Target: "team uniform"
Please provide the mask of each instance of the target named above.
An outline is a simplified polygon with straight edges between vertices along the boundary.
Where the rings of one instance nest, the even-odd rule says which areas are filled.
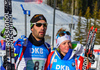
[[[50,45],[47,43],[43,41],[45,40],[39,41],[41,42],[36,41],[34,37],[32,35],[31,33],[28,39],[28,43],[26,47],[25,51],[20,62],[19,58],[20,59],[23,48],[23,45],[21,41],[19,41],[19,38],[14,44],[14,50],[15,50],[14,54],[16,63],[16,67],[18,67],[17,70],[44,70],[44,66],[47,58],[50,52],[51,52]]]
[[[74,44],[72,45],[74,47],[74,49],[69,49],[68,53],[62,58],[61,55],[58,49],[57,49],[49,54],[48,58],[45,66],[45,70],[76,70],[77,66],[78,66],[78,69],[81,67],[83,62],[80,61],[83,60],[82,56],[79,55],[80,53],[83,53],[83,48],[82,48],[81,44],[78,43],[77,44]],[[77,50],[76,52],[75,50]],[[77,48],[78,47],[78,48]],[[81,51],[80,50],[81,50]],[[76,59],[77,59],[77,60]],[[75,61],[76,60],[76,61]],[[76,62],[77,61],[77,62]]]

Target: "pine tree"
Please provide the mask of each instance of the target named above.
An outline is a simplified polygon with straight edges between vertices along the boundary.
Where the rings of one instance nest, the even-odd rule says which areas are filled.
[[[63,3],[62,0],[57,0],[57,7],[60,8],[58,9],[62,11],[63,10],[62,7],[63,7],[62,4]]]
[[[79,17],[79,21],[77,25],[77,27],[74,33],[75,33],[74,41],[75,40],[76,41],[80,41],[81,44],[82,42],[82,37],[81,32],[82,34],[81,29],[81,21],[82,11],[80,9]]]
[[[90,19],[89,21],[90,17],[91,19],[90,14],[91,16],[90,12],[90,8],[88,6],[86,13],[85,14],[86,22],[87,23],[83,24],[84,30],[84,41],[83,39],[84,43],[85,46],[86,43],[88,32],[90,28],[89,28],[91,24],[89,24]]]
[[[97,14],[97,1],[96,1],[93,12],[94,24],[95,29],[97,25],[96,26]]]
[[[96,27],[98,28],[96,36],[96,43],[94,44],[100,45],[100,10],[98,11],[98,15],[97,26]]]
[[[96,37],[97,44],[100,45],[100,9],[98,12],[98,28],[97,26],[98,29]]]
[[[93,11],[95,3],[97,1],[98,5],[97,3],[98,9],[99,11],[100,5],[100,0],[79,0],[74,0],[74,10],[73,8],[74,12],[73,11],[74,15],[78,15],[81,8],[82,12],[82,16],[84,16],[86,12],[86,8],[89,7],[90,9],[90,13],[93,14]],[[60,10],[66,13],[67,13],[71,14],[72,4],[72,0],[56,0],[56,7]],[[52,7],[54,7],[54,0],[47,0],[47,4],[51,6]]]
[[[85,12],[85,17],[87,21],[86,26],[86,32],[89,31],[89,24],[88,23],[90,18],[91,18],[90,14],[91,16],[90,12],[90,8],[88,6],[86,13]]]
[[[86,12],[86,9],[88,6],[87,2],[89,1],[86,0],[81,0],[82,2],[82,7],[83,5],[82,9],[83,15],[82,13],[83,17]]]
[[[96,0],[93,12],[94,24],[93,22],[94,28],[98,28],[96,35],[95,45],[96,44],[100,44],[100,22],[96,20],[99,19],[100,19],[100,15],[99,17],[100,13],[98,13],[97,1]]]
[[[82,1],[80,0],[76,0],[77,2],[77,6],[79,11],[82,10]]]
[[[63,2],[63,6],[62,4],[63,8],[62,6],[63,12],[68,13],[70,14],[71,12],[71,1],[67,0],[64,0]]]
[[[51,0],[47,0],[47,5],[51,6]]]

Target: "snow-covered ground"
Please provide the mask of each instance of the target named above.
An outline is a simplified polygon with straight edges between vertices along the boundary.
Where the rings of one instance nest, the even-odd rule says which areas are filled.
[[[52,30],[53,32],[53,15],[54,9],[47,5],[43,3],[42,4],[38,4],[34,2],[30,2],[28,3],[22,2],[12,1],[12,7],[13,21],[13,25],[17,28],[18,32],[18,36],[15,38],[13,39],[15,40],[19,38],[22,34],[25,34],[25,30],[24,26],[25,22],[25,15],[24,15],[21,7],[20,4],[22,4],[25,10],[29,10],[31,11],[31,15],[30,18],[27,14],[27,36],[29,35],[31,31],[30,30],[30,21],[31,17],[35,14],[43,14],[47,19],[48,25],[47,32],[46,34],[52,37],[52,32],[53,34]],[[69,26],[68,24],[72,23],[72,16],[68,14],[66,14],[58,10],[56,10],[55,19],[55,25],[56,23],[55,30],[55,35],[57,31],[57,30],[61,28],[62,27],[69,31]],[[0,0],[0,11],[1,9],[0,14],[0,32],[4,27],[4,19],[3,21],[4,13],[4,1],[2,0]],[[73,23],[76,24],[77,24],[78,20],[77,19],[78,17],[77,16],[73,16]],[[60,24],[65,24],[62,26],[58,24]],[[72,35],[72,40],[73,38],[73,33]],[[1,36],[0,39],[2,39]]]
[[[31,15],[30,18],[27,14],[27,38],[28,36],[29,35],[31,31],[30,30],[30,21],[31,17],[35,14],[42,14],[47,18],[48,26],[46,35],[52,36],[51,37],[52,39],[53,27],[53,15],[54,9],[47,5],[43,3],[42,4],[38,4],[34,2],[29,2],[27,3],[23,2],[19,2],[15,0],[16,1],[12,1],[12,9],[13,21],[13,25],[17,28],[18,32],[18,36],[13,39],[16,40],[22,35],[25,35],[25,15],[24,15],[21,7],[20,4],[22,4],[25,10],[29,10],[31,11]],[[59,30],[61,27],[66,29],[66,30],[70,31],[69,24],[71,24],[73,22],[73,24],[75,24],[75,27],[78,22],[78,16],[73,16],[73,21],[72,20],[72,15],[67,14],[62,12],[58,10],[56,10],[55,19],[55,34],[56,34],[57,30]],[[0,0],[0,31],[2,31],[4,27],[4,19],[3,21],[4,13],[4,0]],[[71,32],[72,38],[72,42],[73,40],[74,34],[74,30],[72,30]],[[92,67],[96,68],[96,62]],[[4,38],[0,37],[0,40]],[[56,45],[54,42],[55,46],[56,46]],[[98,58],[98,56],[95,57]],[[53,35],[55,36],[57,36],[55,35]]]

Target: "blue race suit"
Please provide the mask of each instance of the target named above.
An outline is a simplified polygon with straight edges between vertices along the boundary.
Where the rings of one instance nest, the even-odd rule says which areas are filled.
[[[35,41],[37,40],[32,36],[32,33],[31,33],[28,39],[28,44],[24,53],[22,57],[21,61],[19,61],[20,56],[23,49],[23,46],[21,42],[20,41],[16,41],[14,44],[14,48],[15,50],[14,54],[16,62],[16,67],[18,67],[17,70],[37,70],[35,69],[40,70],[44,70],[44,66],[47,58],[50,52],[51,51],[50,46],[48,43],[44,42],[44,39],[38,42],[39,41]]]
[[[56,50],[52,52],[51,52],[48,57],[45,68],[45,70],[75,70],[75,58],[73,57],[72,59],[68,60],[69,56],[70,57],[69,53],[71,53],[71,49],[70,52],[63,57],[63,59],[61,59],[61,57],[58,51]]]

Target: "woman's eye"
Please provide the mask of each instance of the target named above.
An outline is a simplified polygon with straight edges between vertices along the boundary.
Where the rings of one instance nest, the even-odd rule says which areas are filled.
[[[63,45],[67,44],[65,43],[67,42],[63,43]]]
[[[71,42],[67,42],[70,44],[71,44]]]

